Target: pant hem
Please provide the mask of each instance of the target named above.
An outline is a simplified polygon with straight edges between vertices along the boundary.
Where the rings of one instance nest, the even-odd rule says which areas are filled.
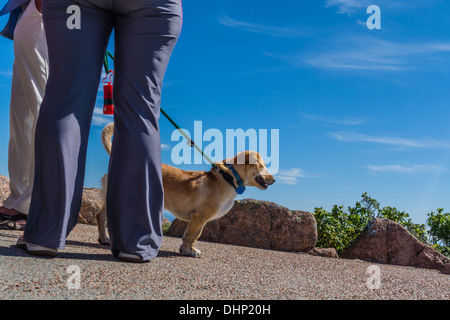
[[[35,244],[54,249],[60,250],[64,250],[65,248],[65,240],[60,240],[56,242],[52,241],[45,240],[39,239],[39,237],[24,233],[23,237],[25,241]]]
[[[2,206],[8,209],[13,209],[21,213],[28,214],[29,208],[29,204],[27,205],[17,205],[16,201],[8,197],[4,202]]]

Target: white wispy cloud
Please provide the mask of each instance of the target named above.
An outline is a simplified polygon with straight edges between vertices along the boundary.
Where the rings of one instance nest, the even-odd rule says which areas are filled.
[[[300,27],[290,26],[276,26],[274,25],[257,23],[243,20],[239,20],[232,18],[225,14],[222,14],[218,19],[219,23],[225,26],[249,32],[263,34],[268,35],[273,37],[290,38],[295,38],[307,36],[307,32]]]
[[[94,114],[97,115],[103,115],[103,108],[99,107],[95,107],[94,110]],[[110,123],[111,122],[114,120],[110,119]]]
[[[343,14],[347,14],[349,15],[357,11],[357,10],[365,7],[366,8],[371,4],[369,0],[326,0],[325,5],[326,8],[333,7],[337,7],[338,11],[338,13]]]
[[[293,185],[297,184],[299,182],[298,178],[294,177],[286,176],[277,176],[276,179],[277,182],[279,183]]]
[[[437,165],[423,165],[412,164],[414,165],[408,164],[392,164],[390,165],[368,165],[364,167],[372,173],[379,173],[383,172],[394,173],[412,174],[421,173],[440,173],[446,170],[442,167]]]
[[[346,142],[366,142],[373,143],[396,146],[404,147],[417,148],[443,148],[445,149],[450,148],[450,142],[445,141],[441,141],[433,139],[414,139],[398,137],[386,136],[377,136],[361,134],[357,133],[345,132],[335,132],[327,134],[335,140]]]
[[[0,71],[0,75],[3,75],[8,77],[12,77],[13,73],[13,71],[11,70],[7,70],[5,71]]]
[[[440,0],[429,0],[425,1],[421,0],[379,0],[375,1],[371,0],[325,0],[325,8],[336,7],[339,14],[346,14],[350,16],[355,13],[366,13],[365,9],[369,6],[374,4],[377,5],[383,9],[408,10],[416,10],[423,7],[432,5],[438,2]]]
[[[284,184],[287,184],[294,185],[300,182],[300,179],[305,178],[321,178],[325,176],[326,176],[326,174],[318,173],[307,173],[303,170],[299,168],[291,168],[289,169],[279,170],[275,177],[277,182]]]
[[[302,113],[304,112],[299,112],[300,117],[311,120],[315,121],[329,124],[333,124],[347,126],[352,126],[365,124],[367,121],[367,119],[358,117],[352,118],[329,118],[312,114]]]
[[[321,69],[336,70],[391,71],[399,71],[411,69],[429,68],[435,66],[442,68],[442,60],[448,59],[450,52],[450,41],[444,42],[434,41],[410,43],[404,43],[396,41],[381,39],[374,37],[346,37],[336,38],[318,46],[313,50],[309,52],[279,54],[271,52],[266,52],[265,55],[274,59],[280,60],[291,65],[301,67],[309,66]]]
[[[113,122],[113,118],[109,115],[104,115],[103,112],[103,108],[97,107],[94,108],[94,113],[91,124],[93,126],[97,126],[102,127],[112,122]]]
[[[94,114],[91,125],[93,126],[97,126],[102,127],[112,122],[110,118],[107,118],[100,115]]]
[[[276,176],[276,181],[283,184],[288,184],[293,185],[298,183],[300,178],[306,177],[307,176],[302,169],[298,168],[290,168],[292,169],[280,170]]]

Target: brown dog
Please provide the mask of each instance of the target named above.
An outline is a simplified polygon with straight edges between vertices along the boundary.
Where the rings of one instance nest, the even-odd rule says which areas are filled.
[[[267,170],[264,161],[258,152],[250,151],[238,153],[235,157],[215,163],[218,168],[213,168],[209,171],[185,171],[162,163],[162,173],[164,192],[164,207],[179,219],[189,222],[184,234],[180,249],[180,253],[188,256],[199,257],[201,253],[196,247],[196,241],[200,236],[203,228],[208,221],[222,217],[232,208],[239,186],[238,179],[242,179],[241,186],[253,186],[263,190],[276,181]],[[109,243],[106,233],[106,208],[104,204],[102,208],[96,215],[99,233],[99,242],[103,244]],[[107,152],[111,154],[111,140],[115,124],[109,123],[102,131],[102,142]],[[102,188],[104,203],[106,199],[107,175],[102,177]]]

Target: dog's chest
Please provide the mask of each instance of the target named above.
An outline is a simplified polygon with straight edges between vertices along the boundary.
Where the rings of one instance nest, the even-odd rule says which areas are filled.
[[[222,203],[218,210],[215,214],[210,220],[218,219],[219,218],[225,215],[232,207],[234,203],[234,198],[230,198]]]

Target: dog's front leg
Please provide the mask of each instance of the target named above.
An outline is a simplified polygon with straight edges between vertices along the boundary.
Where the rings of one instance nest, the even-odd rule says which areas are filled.
[[[201,251],[195,248],[196,242],[200,236],[203,228],[207,221],[207,220],[202,217],[199,217],[199,215],[194,214],[189,222],[182,239],[182,243],[180,247],[180,253],[187,256],[198,257],[201,255]]]
[[[99,238],[98,237],[98,242],[103,245],[108,245],[110,244],[110,240],[107,235],[106,233],[107,225],[107,218],[106,197],[108,181],[108,176],[106,173],[101,179],[101,184],[102,186],[101,191],[101,195],[103,203],[102,207],[101,208],[95,215],[97,222]]]
[[[199,249],[196,248],[197,241],[201,234],[203,229],[206,224],[206,221],[205,224],[202,225],[193,238],[191,245],[191,250],[195,252],[199,255],[203,254],[202,253]]]
[[[103,245],[108,245],[110,244],[110,240],[107,235],[106,233],[107,223],[106,211],[106,207],[104,204],[102,207],[95,215],[97,222],[99,238],[98,237],[98,242]]]

